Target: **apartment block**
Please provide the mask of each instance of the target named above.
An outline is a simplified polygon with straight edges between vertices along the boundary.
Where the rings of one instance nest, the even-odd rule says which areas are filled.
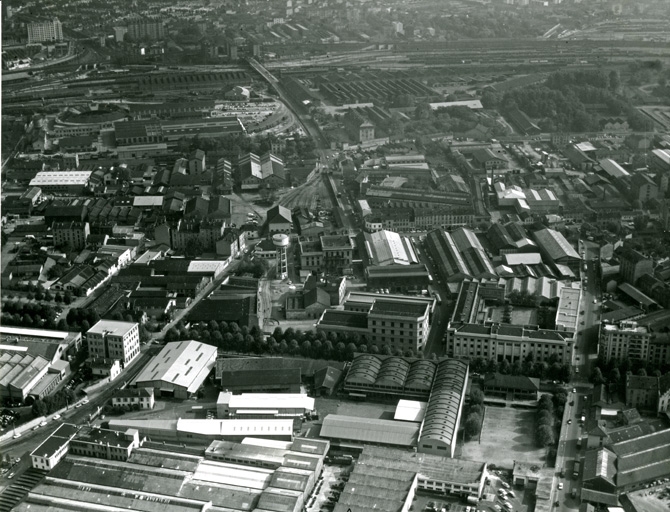
[[[124,367],[140,354],[139,334],[139,328],[138,323],[107,320],[101,320],[87,331],[87,338],[89,353],[89,357],[98,357],[118,359]]]
[[[645,326],[639,326],[636,322],[630,321],[622,321],[615,324],[603,324],[601,328],[600,345],[599,351],[601,355],[607,359],[615,359],[619,360],[624,358],[646,360],[649,358],[651,334]]]

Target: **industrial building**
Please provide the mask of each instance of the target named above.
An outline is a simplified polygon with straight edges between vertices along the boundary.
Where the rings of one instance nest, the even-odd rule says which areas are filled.
[[[68,357],[75,355],[81,344],[81,334],[59,331],[1,326],[0,331],[2,342],[0,349],[0,397],[18,401],[23,401],[30,396],[34,398],[42,398],[55,390],[59,384],[70,372]]]
[[[418,451],[453,458],[455,453],[459,426],[460,424],[468,381],[469,367],[467,363],[460,360],[446,359],[439,362],[437,368],[420,433],[418,444]]]
[[[120,419],[110,419],[108,423],[111,429],[122,430],[133,428],[138,430],[142,436],[146,437],[153,441],[179,443],[196,444],[200,445],[207,444],[214,440],[225,440],[239,442],[248,437],[290,442],[293,438],[293,419],[186,419],[164,420],[139,420],[118,418]]]
[[[670,428],[613,443],[609,448],[603,448],[587,451],[584,461],[583,482],[580,498],[585,501],[613,506],[617,505],[622,494],[641,488],[654,481],[670,476]]]
[[[474,232],[466,228],[461,228],[451,233],[441,230],[436,230],[429,233],[426,239],[426,246],[442,278],[450,282],[461,281],[468,278],[496,278],[497,276],[491,262]]]
[[[220,392],[217,401],[217,418],[253,419],[274,418],[299,418],[314,411],[314,399],[305,394],[255,393],[245,393],[236,395],[228,391]]]
[[[420,425],[416,423],[372,418],[368,418],[329,414],[324,419],[321,427],[320,436],[330,440],[335,445],[341,447],[359,448],[363,445],[369,445],[388,446],[408,448],[416,446],[420,430]]]
[[[30,180],[29,187],[38,187],[46,194],[52,193],[76,195],[82,195],[88,186],[92,171],[76,171],[69,170],[65,171],[41,171],[36,174],[34,178]]]
[[[439,493],[465,498],[470,497],[479,498],[482,494],[488,473],[486,464],[443,457],[393,448],[373,446],[365,446],[334,509],[334,512],[367,512],[372,510],[382,512],[396,512],[400,510],[409,510],[414,500],[417,490]]]
[[[117,359],[124,367],[139,355],[140,351],[139,336],[139,328],[138,323],[109,320],[100,320],[87,331],[87,340],[89,355],[91,357],[100,357],[110,359]]]
[[[353,398],[386,397],[394,396],[411,399],[428,400],[437,366],[437,362],[426,359],[417,359],[368,354],[357,354],[352,362],[344,381],[344,390]]]
[[[401,265],[411,265],[420,263],[418,257],[411,241],[408,237],[402,236],[394,232],[385,230],[381,230],[373,233],[362,233],[365,250],[366,261],[367,265],[378,266]]]
[[[216,364],[217,350],[215,346],[209,345],[192,340],[167,343],[157,355],[153,357],[140,373],[133,379],[131,386],[139,388],[153,388],[157,397],[172,397],[184,399],[188,398],[197,392]]]
[[[574,272],[578,272],[581,258],[577,252],[561,233],[552,229],[546,228],[533,233],[533,239],[537,244],[543,257],[557,266],[562,265],[566,266]]]
[[[70,452],[44,479],[38,479],[23,501],[14,508],[23,512],[48,509],[61,511],[125,509],[141,512],[181,512],[193,510],[268,512],[301,512],[317,484],[330,443],[324,440],[300,439],[293,441],[273,441],[246,437],[241,444],[225,441],[212,441],[201,446],[175,447],[137,437],[134,430],[107,430],[94,428],[81,431],[73,440],[68,440],[74,433],[63,432],[58,445],[68,447]],[[107,449],[118,448],[118,453]]]

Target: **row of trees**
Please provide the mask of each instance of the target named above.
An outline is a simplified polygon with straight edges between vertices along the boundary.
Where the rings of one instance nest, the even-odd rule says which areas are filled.
[[[72,390],[64,388],[51,395],[45,396],[44,398],[35,400],[32,405],[32,414],[36,417],[45,416],[74,403],[76,396]]]
[[[357,335],[327,334],[290,328],[284,331],[278,326],[267,340],[258,327],[240,327],[236,322],[214,321],[192,324],[188,330],[182,321],[166,332],[165,342],[193,339],[216,346],[221,350],[245,353],[302,356],[308,358],[347,361],[352,360],[355,352],[412,357],[417,356],[413,350],[394,350],[388,345],[368,345]]]
[[[27,303],[19,301],[8,301],[3,305],[1,318],[3,325],[8,325],[31,328],[38,328],[53,329],[57,328],[56,316],[57,312],[54,307],[46,304],[36,303]]]
[[[541,447],[547,447],[555,443],[555,427],[556,421],[555,410],[553,402],[549,395],[543,395],[540,399],[536,413],[536,429],[535,433],[536,443]]]
[[[484,409],[484,394],[480,389],[476,388],[470,393],[470,405],[468,409],[468,413],[463,424],[465,438],[468,440],[476,438],[480,432],[483,419]]]
[[[533,352],[531,352],[521,361],[517,361],[510,363],[507,359],[503,359],[499,364],[495,359],[486,359],[479,357],[472,359],[470,363],[470,371],[474,373],[493,373],[497,372],[507,375],[522,375],[535,378],[543,379],[555,380],[563,382],[569,382],[572,377],[572,366],[568,363],[561,363],[557,355],[553,354],[549,357],[547,361],[535,361]]]
[[[628,375],[649,376],[659,377],[666,373],[670,372],[670,364],[665,363],[661,365],[648,361],[636,359],[632,360],[625,358],[619,360],[613,359],[608,360],[603,357],[599,357],[594,363],[589,380],[595,385],[606,385],[610,393],[618,393],[620,397],[625,395],[626,378]]]

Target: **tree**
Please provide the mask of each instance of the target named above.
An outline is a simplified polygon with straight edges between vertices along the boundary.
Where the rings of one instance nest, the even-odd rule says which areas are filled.
[[[552,426],[546,425],[541,425],[537,427],[536,436],[537,442],[540,446],[545,447],[554,444],[554,430]]]
[[[390,346],[391,345],[385,344],[382,347],[382,355],[386,355],[388,356],[392,355],[392,350]]]
[[[589,380],[595,385],[599,385],[604,383],[605,381],[604,377],[603,377],[601,369],[597,366],[595,367],[594,367]]]
[[[506,375],[510,374],[511,369],[511,365],[507,359],[503,359],[500,365],[499,370],[500,373]]]
[[[538,416],[537,421],[538,425],[544,425],[553,426],[555,422],[554,415],[550,411],[546,410],[540,410]]]
[[[312,343],[308,340],[304,340],[301,346],[301,354],[305,357],[310,357],[312,354]]]
[[[470,414],[466,419],[464,426],[464,431],[466,438],[471,439],[479,435],[480,430],[481,426],[481,417],[477,414]]]
[[[478,388],[473,388],[470,394],[470,400],[471,404],[483,404],[484,400],[484,393]]]
[[[170,342],[177,341],[179,338],[179,333],[175,327],[171,327],[166,333],[164,338],[166,342]]]
[[[39,417],[44,416],[48,414],[48,408],[46,404],[40,399],[36,399],[33,403],[32,408],[32,413],[35,418]]]

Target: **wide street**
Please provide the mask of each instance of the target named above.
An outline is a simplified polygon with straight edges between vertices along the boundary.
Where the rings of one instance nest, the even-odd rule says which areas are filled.
[[[587,265],[586,273],[582,271],[582,281],[583,291],[575,349],[573,353],[573,366],[574,372],[562,422],[556,464],[556,471],[552,488],[552,501],[559,503],[559,510],[578,510],[580,501],[570,495],[574,487],[579,493],[580,475],[575,477],[573,473],[575,462],[583,463],[584,446],[577,448],[579,437],[583,438],[583,424],[581,420],[582,413],[586,411],[593,386],[588,381],[592,362],[597,356],[597,350],[601,302],[597,280],[596,263],[592,260],[599,257],[596,245],[585,241],[580,241],[578,249]],[[561,482],[564,489],[558,488]]]

